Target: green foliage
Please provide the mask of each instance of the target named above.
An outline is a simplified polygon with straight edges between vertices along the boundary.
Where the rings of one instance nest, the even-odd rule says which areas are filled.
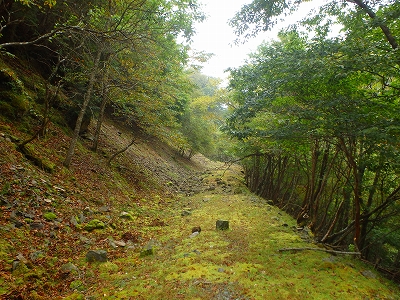
[[[335,5],[329,9],[325,5],[321,19],[333,13],[347,30],[343,37],[327,38],[326,31],[316,25],[316,19],[307,19],[308,28],[320,30],[315,38],[309,39],[307,34],[294,30],[281,31],[280,40],[261,45],[246,65],[231,71],[232,77],[230,84],[235,108],[227,120],[226,132],[239,140],[239,155],[245,157],[246,178],[251,189],[294,214],[301,216],[306,212],[309,216],[308,225],[322,242],[341,242],[344,247],[352,242],[352,237],[344,238],[340,232],[346,228],[351,228],[363,254],[372,259],[381,252],[388,258],[397,246],[388,243],[378,250],[366,250],[368,243],[378,242],[380,234],[372,235],[373,229],[386,228],[382,220],[387,217],[392,222],[398,219],[392,211],[399,192],[398,133],[399,112],[398,103],[400,96],[398,85],[399,75],[392,62],[398,62],[398,54],[392,50],[394,44],[387,33],[382,37],[382,26],[371,25],[369,21],[378,21],[363,11],[341,10]],[[395,5],[388,4],[377,7],[377,14],[396,10]],[[281,14],[283,7],[277,7],[267,11],[267,18]],[[259,4],[279,4],[281,1],[253,1]],[[389,21],[392,29],[398,27],[397,22]],[[267,6],[263,6],[258,13],[264,13]],[[399,229],[393,229],[392,237]],[[245,9],[256,9],[250,5]]]

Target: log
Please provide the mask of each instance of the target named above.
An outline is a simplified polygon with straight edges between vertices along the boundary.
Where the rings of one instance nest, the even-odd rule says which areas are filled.
[[[359,252],[351,252],[332,250],[317,248],[305,247],[303,248],[284,248],[277,250],[280,252],[284,252],[289,251],[296,252],[309,250],[312,251],[318,251],[335,254],[350,255],[356,255],[360,256],[362,254]]]

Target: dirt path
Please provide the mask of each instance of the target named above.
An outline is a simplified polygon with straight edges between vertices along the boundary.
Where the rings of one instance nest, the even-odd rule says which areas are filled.
[[[279,249],[289,247],[318,247],[304,241],[304,233],[299,233],[295,227],[295,221],[284,213],[248,192],[240,181],[240,170],[226,171],[207,171],[201,180],[208,191],[189,197],[181,197],[179,203],[161,213],[160,217],[167,226],[151,227],[153,239],[147,242],[147,249],[154,249],[154,254],[142,257],[140,253],[141,249],[133,247],[126,250],[122,258],[116,258],[106,263],[91,265],[88,269],[100,282],[83,292],[94,299],[230,299],[399,299],[395,290],[372,271],[357,261],[348,257],[335,256],[325,253],[309,251],[298,253],[278,253]],[[225,231],[216,230],[216,220],[229,220],[230,229]],[[192,227],[201,227],[201,234],[192,234]]]

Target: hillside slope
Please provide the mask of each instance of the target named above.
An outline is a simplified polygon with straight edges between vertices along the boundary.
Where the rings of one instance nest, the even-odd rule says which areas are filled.
[[[1,205],[0,228],[0,296],[5,299],[255,299],[398,299],[398,288],[355,259],[313,251],[278,253],[279,249],[290,247],[317,247],[309,243],[312,239],[305,231],[298,232],[293,219],[248,192],[242,181],[240,170],[236,167],[226,170],[223,164],[211,162],[199,155],[191,161],[180,158],[172,148],[151,137],[131,131],[108,120],[103,128],[99,154],[89,151],[90,140],[82,140],[70,169],[62,168],[62,160],[70,138],[55,125],[50,126],[47,138],[35,141],[31,147],[34,154],[53,166],[53,173],[43,171],[16,150],[15,141],[27,136],[13,124],[0,123],[0,197]],[[134,136],[136,143],[108,166],[107,158],[118,149],[123,148]],[[90,250],[103,250],[108,262],[87,262]],[[230,230],[218,232],[214,226],[217,219],[230,220]],[[192,227],[202,227],[199,235],[192,235]]]
[[[147,216],[145,207],[173,203],[177,194],[189,194],[199,189],[199,183],[195,178],[203,168],[199,163],[180,158],[173,149],[153,138],[137,133],[137,143],[118,157],[108,166],[106,162],[109,156],[116,150],[112,147],[124,146],[134,137],[128,129],[108,121],[103,129],[99,154],[89,151],[90,140],[82,140],[78,147],[70,169],[62,168],[62,162],[70,138],[58,127],[52,124],[46,138],[34,141],[29,147],[32,154],[44,164],[51,167],[52,173],[44,171],[25,156],[16,150],[16,144],[29,135],[16,128],[18,124],[0,122],[0,203],[1,207],[0,226],[0,294],[6,299],[32,299],[32,290],[47,295],[68,291],[68,280],[63,279],[59,269],[67,262],[81,257],[89,247],[101,247],[109,244],[108,238],[120,239],[124,232],[135,232],[142,243],[151,238],[151,233],[141,231],[142,227],[146,228],[158,219],[155,213]],[[137,220],[129,225],[120,216],[122,212],[136,210]],[[87,226],[91,221],[99,223],[105,230],[91,231]]]

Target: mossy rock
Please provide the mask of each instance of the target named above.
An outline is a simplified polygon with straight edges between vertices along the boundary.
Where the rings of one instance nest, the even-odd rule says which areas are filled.
[[[52,221],[56,219],[57,219],[57,215],[55,213],[51,212],[47,212],[43,214],[43,218],[47,221]]]
[[[127,212],[120,212],[122,213],[118,216],[121,218],[130,220],[134,220],[134,217],[132,216],[133,215]]]
[[[19,262],[16,263],[15,266],[13,266],[14,269],[12,273],[13,273],[14,276],[19,276],[23,275],[28,274],[29,270],[29,269],[25,263],[19,261]]]
[[[150,256],[155,254],[155,252],[154,248],[147,248],[149,249],[144,249],[140,252],[140,256],[141,258],[143,257]]]
[[[96,229],[103,229],[105,228],[105,224],[101,221],[97,219],[94,219],[92,220],[84,226],[84,229],[88,231],[92,231]]]
[[[45,171],[49,173],[53,173],[55,169],[56,165],[48,160],[39,156],[32,145],[28,144],[23,146],[18,146],[18,150],[22,153],[23,153],[26,158],[32,162],[37,166]]]

